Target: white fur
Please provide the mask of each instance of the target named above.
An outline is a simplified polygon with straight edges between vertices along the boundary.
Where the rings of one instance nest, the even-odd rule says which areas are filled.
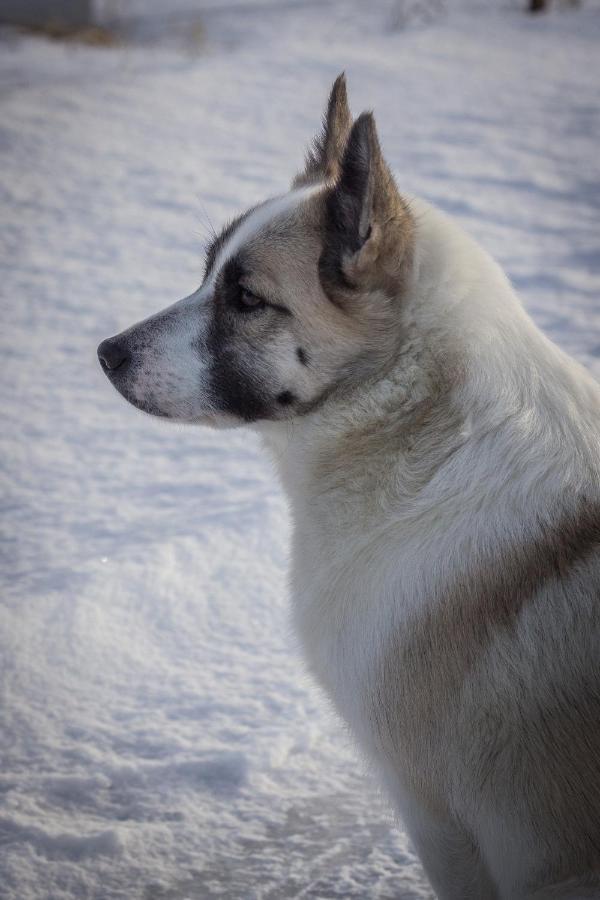
[[[141,355],[141,361],[129,383],[129,391],[134,400],[142,407],[151,402],[166,415],[183,420],[196,421],[201,410],[204,414],[208,411],[209,401],[205,387],[207,378],[208,360],[190,352],[191,338],[206,329],[208,322],[205,306],[206,291],[201,289],[176,302],[157,315],[138,323],[124,332],[124,336],[154,324],[160,316],[165,320],[165,327],[152,327],[152,340],[147,342],[147,350]],[[195,329],[190,329],[190,321],[194,321]]]

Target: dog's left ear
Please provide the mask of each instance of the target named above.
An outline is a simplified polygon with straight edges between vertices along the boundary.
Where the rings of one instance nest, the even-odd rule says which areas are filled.
[[[294,188],[337,178],[342,157],[352,124],[352,119],[348,103],[345,74],[342,72],[336,79],[331,90],[321,132],[315,139],[306,156],[305,170],[294,178],[293,184]]]
[[[352,127],[341,163],[340,176],[335,186],[331,188],[326,198],[324,227],[325,233],[324,249],[319,264],[321,280],[328,293],[334,293],[382,288],[387,291],[394,289],[412,235],[411,220],[407,205],[398,192],[395,182],[382,154],[372,113],[362,113]]]

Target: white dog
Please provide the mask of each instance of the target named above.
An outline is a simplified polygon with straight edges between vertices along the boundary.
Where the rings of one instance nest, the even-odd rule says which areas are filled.
[[[292,579],[295,621],[312,670],[382,777],[407,827],[438,896],[458,900],[600,897],[600,388],[587,373],[536,330],[497,264],[450,219],[420,201],[403,199],[381,154],[372,114],[351,120],[343,75],[334,83],[322,131],[289,195],[266,201],[231,223],[209,249],[204,282],[194,294],[99,346],[100,362],[114,386],[135,406],[166,418],[217,425],[253,423],[271,448],[291,503],[294,525]]]

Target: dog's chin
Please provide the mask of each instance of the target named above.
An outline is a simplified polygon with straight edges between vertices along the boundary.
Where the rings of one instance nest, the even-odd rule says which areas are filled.
[[[108,378],[115,389],[127,402],[135,408],[151,416],[166,419],[176,418],[170,412],[164,409],[150,396],[139,395],[131,389],[126,379],[119,378],[116,373],[106,372]]]
[[[192,410],[189,403],[175,404],[167,406],[162,404],[151,394],[140,394],[132,389],[126,379],[117,377],[118,373],[106,372],[108,378],[115,389],[129,404],[138,410],[152,417],[175,423],[208,427],[215,429],[229,429],[239,427],[245,422],[226,412],[207,409]]]

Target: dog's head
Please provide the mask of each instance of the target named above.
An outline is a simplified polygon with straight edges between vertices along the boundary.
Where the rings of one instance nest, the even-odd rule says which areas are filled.
[[[305,170],[297,176],[289,193],[255,206],[229,224],[208,249],[203,283],[193,294],[103,343],[98,348],[100,364],[114,386],[133,405],[151,414],[181,421],[223,425],[268,419],[275,420],[305,414],[341,387],[381,369],[398,347],[398,299],[410,260],[412,239],[411,217],[382,156],[372,114],[364,113],[353,123],[348,107],[344,75],[334,82],[321,132],[308,155]]]

